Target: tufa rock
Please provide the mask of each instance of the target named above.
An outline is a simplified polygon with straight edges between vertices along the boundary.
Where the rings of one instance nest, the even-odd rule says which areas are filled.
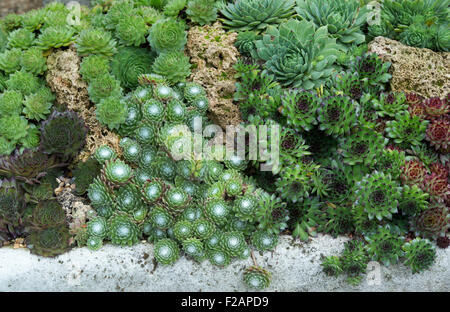
[[[240,113],[238,106],[233,103],[233,96],[236,81],[234,77],[236,73],[232,66],[238,61],[239,53],[234,44],[237,34],[232,32],[226,33],[219,22],[214,23],[216,24],[211,25],[191,27],[188,32],[187,53],[194,68],[190,77],[191,80],[200,84],[205,88],[210,102],[209,117],[217,124],[224,128],[228,125],[238,125],[241,121]]]
[[[450,52],[435,52],[428,49],[411,47],[394,40],[382,37],[376,37],[369,45],[369,52],[374,52],[384,60],[393,63],[390,69],[392,76],[390,83],[392,90],[397,91],[414,92],[426,97],[436,97],[444,98],[450,91]]]
[[[119,137],[105,127],[102,127],[96,117],[95,110],[95,106],[91,104],[87,89],[87,84],[83,81],[79,71],[80,59],[73,45],[69,48],[64,50],[57,50],[50,54],[47,60],[48,69],[46,79],[53,92],[56,94],[56,106],[60,109],[69,109],[74,111],[82,118],[89,129],[85,147],[79,155],[77,160],[86,161],[95,151],[100,145],[108,145],[116,150],[120,156]]]

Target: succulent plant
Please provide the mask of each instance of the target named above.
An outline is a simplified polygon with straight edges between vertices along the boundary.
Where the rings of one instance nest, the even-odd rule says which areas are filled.
[[[400,144],[417,145],[425,138],[425,132],[427,127],[428,121],[422,121],[419,117],[415,116],[411,116],[407,111],[402,113],[397,113],[395,119],[387,122],[386,124],[387,126],[386,130],[388,137],[393,139],[396,144]]]
[[[444,154],[450,150],[450,121],[443,118],[442,119],[438,119],[431,121],[426,130],[426,140],[430,142],[430,145],[434,146],[435,149],[443,152]]]
[[[175,17],[185,8],[187,1],[188,0],[168,0],[163,9],[163,11],[166,16],[170,16]]]
[[[132,218],[127,215],[123,214],[118,214],[112,216],[108,221],[108,236],[112,243],[117,245],[126,246],[126,245],[130,246],[138,243],[139,239],[140,231],[137,225],[134,223]]]
[[[103,164],[107,161],[109,161],[115,159],[116,157],[117,156],[115,151],[110,147],[106,145],[102,145],[95,150],[94,156],[97,161],[101,164]]]
[[[225,18],[221,20],[226,28],[228,28],[239,31],[254,30],[264,31],[269,25],[276,25],[291,17],[294,13],[294,1],[290,0],[286,1],[264,0],[260,1],[254,0],[237,0],[232,3],[222,3],[220,7],[220,11]]]
[[[270,285],[271,279],[271,273],[264,269],[260,267],[256,266],[252,266],[245,269],[243,276],[244,281],[247,286],[254,289],[261,290],[268,287]]]
[[[402,189],[402,197],[399,203],[399,211],[407,215],[414,216],[428,209],[429,204],[427,200],[430,196],[424,192],[416,185],[408,186],[410,185],[404,185]]]
[[[50,89],[43,87],[37,91],[37,92],[27,96],[26,95],[23,103],[24,107],[23,112],[27,118],[38,121],[42,120],[46,118],[46,116],[50,114],[50,108],[52,107],[54,99],[54,95],[51,93]]]
[[[14,115],[20,115],[22,111],[23,107],[23,98],[22,94],[18,91],[12,90],[7,90],[0,95],[0,112],[1,116]]]
[[[92,28],[88,28],[81,31],[76,40],[76,45],[77,51],[80,56],[87,56],[91,54],[104,55],[102,56],[110,57],[114,55],[117,51],[116,42],[112,37],[111,33],[105,31],[101,29]]]
[[[336,43],[336,40],[330,37],[325,27],[316,28],[313,23],[305,21],[299,21],[294,18],[280,24],[278,28],[273,27],[269,27],[261,40],[255,42],[256,49],[253,51],[252,56],[264,62],[264,68],[268,73],[273,74],[276,80],[280,82],[283,86],[290,86],[308,90],[321,85],[329,78],[334,70],[332,66],[337,57],[339,47]]]
[[[66,214],[64,210],[55,198],[51,200],[43,200],[39,202],[33,210],[32,218],[32,222],[33,226],[39,228],[43,228],[65,224],[66,220]]]
[[[165,265],[170,265],[174,263],[178,260],[180,251],[178,246],[176,242],[173,240],[169,239],[165,238],[167,239],[161,239],[156,242],[154,248],[155,257],[158,262]]]
[[[230,208],[229,206],[224,200],[220,199],[215,199],[210,201],[209,201],[206,205],[204,209],[205,215],[215,223],[218,225],[222,225],[226,223],[228,218],[230,214]]]
[[[369,128],[363,126],[347,137],[343,138],[340,142],[339,150],[344,162],[350,165],[360,164],[369,165],[373,165],[380,159],[388,140],[378,133]],[[386,168],[382,168],[383,171]]]
[[[56,159],[55,155],[48,155],[37,149],[25,149],[21,154],[17,149],[12,155],[0,157],[0,175],[9,178],[13,177],[18,180],[31,184],[38,183],[39,180],[47,174],[49,169],[60,167],[65,165]]]
[[[83,121],[74,111],[67,111],[63,112],[53,111],[47,120],[42,123],[41,128],[41,148],[44,153],[59,155],[64,160],[74,157],[85,145],[87,132],[88,130]]]
[[[295,10],[302,20],[311,21],[318,27],[326,26],[330,35],[336,38],[338,43],[344,46],[355,44],[356,45],[363,43],[365,40],[365,36],[362,29],[365,24],[368,17],[368,10],[367,6],[360,7],[360,3],[356,0],[346,1],[333,0],[329,1],[321,0],[297,0]]]
[[[354,127],[357,123],[357,119],[359,114],[359,106],[347,97],[335,96],[336,97],[331,97],[325,100],[319,108],[318,113],[319,129],[324,131],[329,135],[342,135],[350,132],[350,129]]]
[[[363,83],[364,89],[368,91],[375,91],[375,92],[384,90],[384,84],[388,82],[392,75],[388,72],[391,65],[391,62],[383,62],[377,54],[373,53],[367,53],[355,59],[350,66],[350,71],[358,73],[360,78]]]
[[[402,247],[405,253],[405,264],[411,267],[413,273],[417,273],[429,268],[434,262],[436,257],[436,253],[435,249],[429,240],[420,238],[418,237],[409,242],[405,243]]]
[[[21,70],[14,73],[10,75],[8,80],[5,82],[8,90],[13,90],[21,92],[25,96],[29,95],[38,91],[41,87],[41,83],[37,77],[30,73]]]
[[[202,26],[209,23],[214,22],[217,18],[217,6],[215,0],[188,0],[187,3],[186,13],[189,19],[193,22]]]
[[[231,262],[231,257],[224,251],[220,249],[213,249],[207,251],[207,256],[209,260],[213,265],[221,267],[225,267],[229,265]]]
[[[355,193],[356,199],[353,205],[355,207],[361,206],[367,214],[369,220],[375,218],[381,221],[384,218],[392,219],[392,214],[398,212],[398,203],[401,196],[401,187],[399,187],[396,181],[392,180],[391,175],[386,175],[382,172],[374,171],[371,175],[367,175],[360,181],[356,183],[356,188]]]
[[[64,46],[68,46],[73,43],[74,39],[74,35],[75,33],[74,29],[68,26],[51,26],[43,29],[38,37],[35,42],[37,46],[44,50],[48,50],[52,48],[59,48]]]
[[[20,65],[22,53],[22,51],[18,49],[8,49],[0,54],[0,69],[6,73],[7,74],[13,73],[20,69]]]
[[[88,91],[91,101],[97,104],[103,99],[105,99],[109,97],[113,97],[117,98],[122,95],[122,89],[120,86],[120,82],[113,75],[109,74],[104,74],[93,79],[90,83],[88,87]]]
[[[69,249],[69,243],[70,235],[67,226],[63,225],[58,226],[50,227],[42,229],[38,229],[31,232],[30,236],[27,238],[27,242],[32,246],[31,253],[41,256],[48,257],[54,257],[61,254],[65,252]]]
[[[102,170],[102,174],[106,180],[114,184],[118,185],[123,184],[130,180],[133,175],[133,171],[131,167],[120,159],[115,159],[117,160],[107,161]]]
[[[97,236],[90,236],[86,241],[86,246],[90,249],[96,251],[94,250],[99,250],[103,245],[103,239]]]
[[[431,196],[429,197],[439,202],[444,202],[450,195],[450,185],[448,181],[448,176],[442,176],[437,174],[433,172],[433,173],[426,175],[422,183],[421,188]]]
[[[418,235],[422,237],[429,238],[433,238],[445,235],[446,231],[450,226],[450,214],[447,207],[443,204],[435,203],[428,208],[423,211],[415,218],[414,223],[414,227]]]
[[[190,67],[189,58],[183,53],[179,51],[172,51],[174,52],[161,53],[155,60],[152,66],[152,72],[162,76],[169,82],[173,84],[184,80],[191,74]]]
[[[259,230],[254,232],[251,238],[252,245],[258,250],[260,251],[264,251],[273,250],[276,246],[278,243],[278,235],[273,234],[263,230]]]
[[[106,125],[111,129],[117,129],[121,124],[125,122],[127,115],[127,108],[126,104],[117,97],[113,96],[101,99],[96,109],[96,114],[97,118],[102,124]]]
[[[23,191],[22,191],[14,178],[10,179],[4,179],[0,180],[0,217],[2,225],[5,223],[14,226],[19,226],[23,221],[23,215],[25,211],[26,207],[23,194]]]
[[[21,67],[26,71],[36,75],[40,75],[44,73],[47,68],[46,61],[47,61],[43,54],[42,50],[37,47],[32,47],[32,48],[25,50],[22,55],[20,62]]]
[[[194,258],[202,255],[204,248],[202,241],[196,238],[187,238],[189,239],[185,239],[182,243],[183,251],[189,256]]]
[[[24,50],[28,49],[29,48],[34,45],[35,36],[33,32],[24,28],[20,28],[13,31],[9,33],[8,42],[8,48],[12,49],[13,48],[18,48]]]
[[[134,46],[138,47],[146,42],[146,36],[148,32],[148,27],[145,20],[143,16],[137,15],[127,15],[123,14],[115,28],[115,34],[119,40],[119,43],[128,46]]]
[[[419,160],[408,160],[410,161],[406,161],[404,166],[402,167],[402,171],[401,178],[403,182],[409,185],[417,184],[421,184],[423,181],[427,173],[426,167],[425,167],[424,163]]]
[[[386,226],[378,228],[377,232],[373,234],[366,237],[367,243],[367,251],[369,256],[375,261],[381,261],[384,265],[388,266],[392,263],[393,264],[398,263],[399,259],[403,254],[402,247],[404,243],[404,238],[396,235],[390,227]]]
[[[327,275],[330,276],[339,276],[343,271],[342,267],[341,260],[339,257],[335,256],[329,256],[325,258],[324,258],[321,264],[323,272]]]
[[[123,47],[118,49],[118,52],[113,59],[111,64],[112,72],[115,77],[120,80],[122,87],[127,89],[136,88],[138,85],[138,77],[143,74],[151,73],[151,67],[154,60],[153,54],[149,53],[149,51],[145,49],[141,48],[129,47]]]
[[[88,83],[92,82],[96,77],[103,76],[109,73],[110,67],[110,60],[106,57],[102,55],[96,55],[95,54],[85,57],[84,57],[80,65],[80,72],[82,76],[84,81]]]
[[[219,243],[223,251],[227,253],[230,257],[235,257],[239,255],[247,246],[243,233],[238,231],[235,231],[231,232],[224,232],[221,236]]]
[[[87,232],[90,237],[97,237],[101,239],[106,238],[108,234],[108,226],[107,221],[105,218],[101,217],[94,217],[87,222]]]
[[[305,91],[292,90],[285,93],[285,97],[282,101],[283,105],[282,110],[282,114],[287,117],[287,124],[294,127],[298,130],[301,128],[307,131],[309,131],[313,126],[317,124],[317,111],[320,105],[320,101],[318,97],[311,92]]]
[[[173,18],[167,18],[159,20],[154,24],[152,26],[149,31],[149,35],[147,39],[149,42],[153,50],[159,53],[175,51],[182,51],[187,41],[187,36],[184,23]]]

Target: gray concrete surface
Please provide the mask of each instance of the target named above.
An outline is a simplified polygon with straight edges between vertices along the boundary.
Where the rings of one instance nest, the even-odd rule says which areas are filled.
[[[236,261],[226,268],[222,269],[212,266],[206,261],[201,264],[197,264],[183,257],[173,266],[155,266],[153,259],[153,250],[150,244],[143,243],[132,247],[121,248],[109,245],[104,246],[98,251],[92,251],[86,248],[77,248],[56,258],[50,259],[31,255],[27,249],[0,248],[0,291],[184,291],[248,291],[242,280],[242,270],[252,263],[250,259],[243,261]],[[344,277],[335,278],[326,276],[321,272],[320,259],[322,254],[326,256],[339,253],[346,239],[320,235],[308,243],[302,243],[287,236],[282,237],[275,251],[256,255],[258,263],[271,271],[274,277],[268,291],[450,291],[450,249],[439,249],[437,260],[432,269],[419,274],[412,274],[409,268],[400,265],[387,268],[382,266],[370,272],[360,285],[356,287],[347,285]]]

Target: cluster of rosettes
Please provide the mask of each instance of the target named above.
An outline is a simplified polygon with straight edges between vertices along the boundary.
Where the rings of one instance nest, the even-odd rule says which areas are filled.
[[[127,103],[127,114],[125,120],[116,129],[122,136],[120,143],[124,160],[119,159],[115,151],[106,145],[96,149],[94,157],[102,166],[100,173],[86,192],[98,216],[89,221],[87,246],[93,249],[100,249],[105,239],[116,245],[132,245],[143,239],[154,243],[156,261],[165,264],[173,264],[182,253],[196,261],[208,260],[216,266],[227,266],[234,258],[245,259],[250,256],[251,246],[262,251],[275,249],[279,233],[287,227],[288,214],[281,200],[254,186],[243,173],[249,163],[236,156],[223,160],[197,159],[193,150],[179,152],[180,142],[189,147],[192,142],[194,129],[201,126],[195,118],[202,118],[204,128],[209,122],[206,116],[208,101],[203,88],[194,82],[180,83],[173,87],[155,81],[158,77],[151,75],[143,75],[140,80],[143,85],[123,98]],[[200,146],[209,145],[207,139],[203,138]],[[216,146],[216,153],[225,147]],[[258,287],[269,284],[265,282]]]
[[[419,119],[428,121],[425,138],[438,152],[445,154],[450,152],[450,110],[449,95],[442,99],[438,97],[433,97],[426,99],[421,96],[414,93],[409,93],[406,97],[406,101],[409,106],[408,110],[412,116],[417,116]]]

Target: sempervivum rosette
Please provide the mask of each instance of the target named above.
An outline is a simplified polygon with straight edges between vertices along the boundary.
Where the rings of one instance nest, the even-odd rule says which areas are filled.
[[[426,133],[426,138],[435,149],[439,150],[443,153],[446,153],[450,151],[450,119],[441,118],[432,121],[428,126]]]
[[[278,1],[274,0],[238,0],[233,3],[227,3],[224,1],[220,8],[221,12],[225,17],[225,19],[221,19],[226,27],[227,28],[239,31],[254,30],[263,30],[273,24],[278,24],[292,16],[295,13],[293,8],[295,4],[293,0]]]
[[[429,208],[425,210],[418,216],[417,216],[413,222],[413,226],[417,234],[423,237],[432,238],[439,236],[444,236],[447,230],[450,226],[450,216],[448,208],[443,204],[438,203],[434,203]]]
[[[271,277],[271,273],[264,269],[260,267],[254,266],[252,266],[246,269],[244,272],[243,278],[246,285],[249,287],[259,290],[266,288],[270,285]]]
[[[55,110],[46,121],[43,122],[41,126],[41,148],[45,153],[58,155],[63,159],[68,159],[74,157],[84,147],[88,130],[83,120],[75,112],[71,111],[59,112]]]
[[[125,214],[118,214],[113,216],[109,219],[108,228],[108,235],[112,243],[117,245],[126,246],[130,246],[138,243],[139,239],[140,231],[138,226],[134,223],[132,218]]]
[[[119,48],[118,52],[113,59],[111,65],[113,75],[119,80],[124,88],[136,88],[138,85],[138,77],[143,74],[147,74],[151,72],[151,67],[154,60],[154,54],[150,53],[147,49],[131,47],[123,47]]]
[[[332,66],[337,58],[338,50],[338,46],[335,39],[330,37],[325,26],[316,29],[313,23],[305,21],[298,21],[295,18],[281,24],[276,28],[272,26],[268,28],[262,39],[255,42],[256,49],[252,52],[252,56],[265,62],[264,67],[267,72],[274,75],[275,79],[285,86],[291,86],[308,90],[323,84],[327,78],[329,78],[334,70]]]
[[[173,18],[167,18],[159,20],[150,28],[149,35],[147,39],[149,42],[153,50],[159,53],[174,51],[182,51],[187,41],[187,34],[185,30],[185,24],[181,21],[177,20]]]

